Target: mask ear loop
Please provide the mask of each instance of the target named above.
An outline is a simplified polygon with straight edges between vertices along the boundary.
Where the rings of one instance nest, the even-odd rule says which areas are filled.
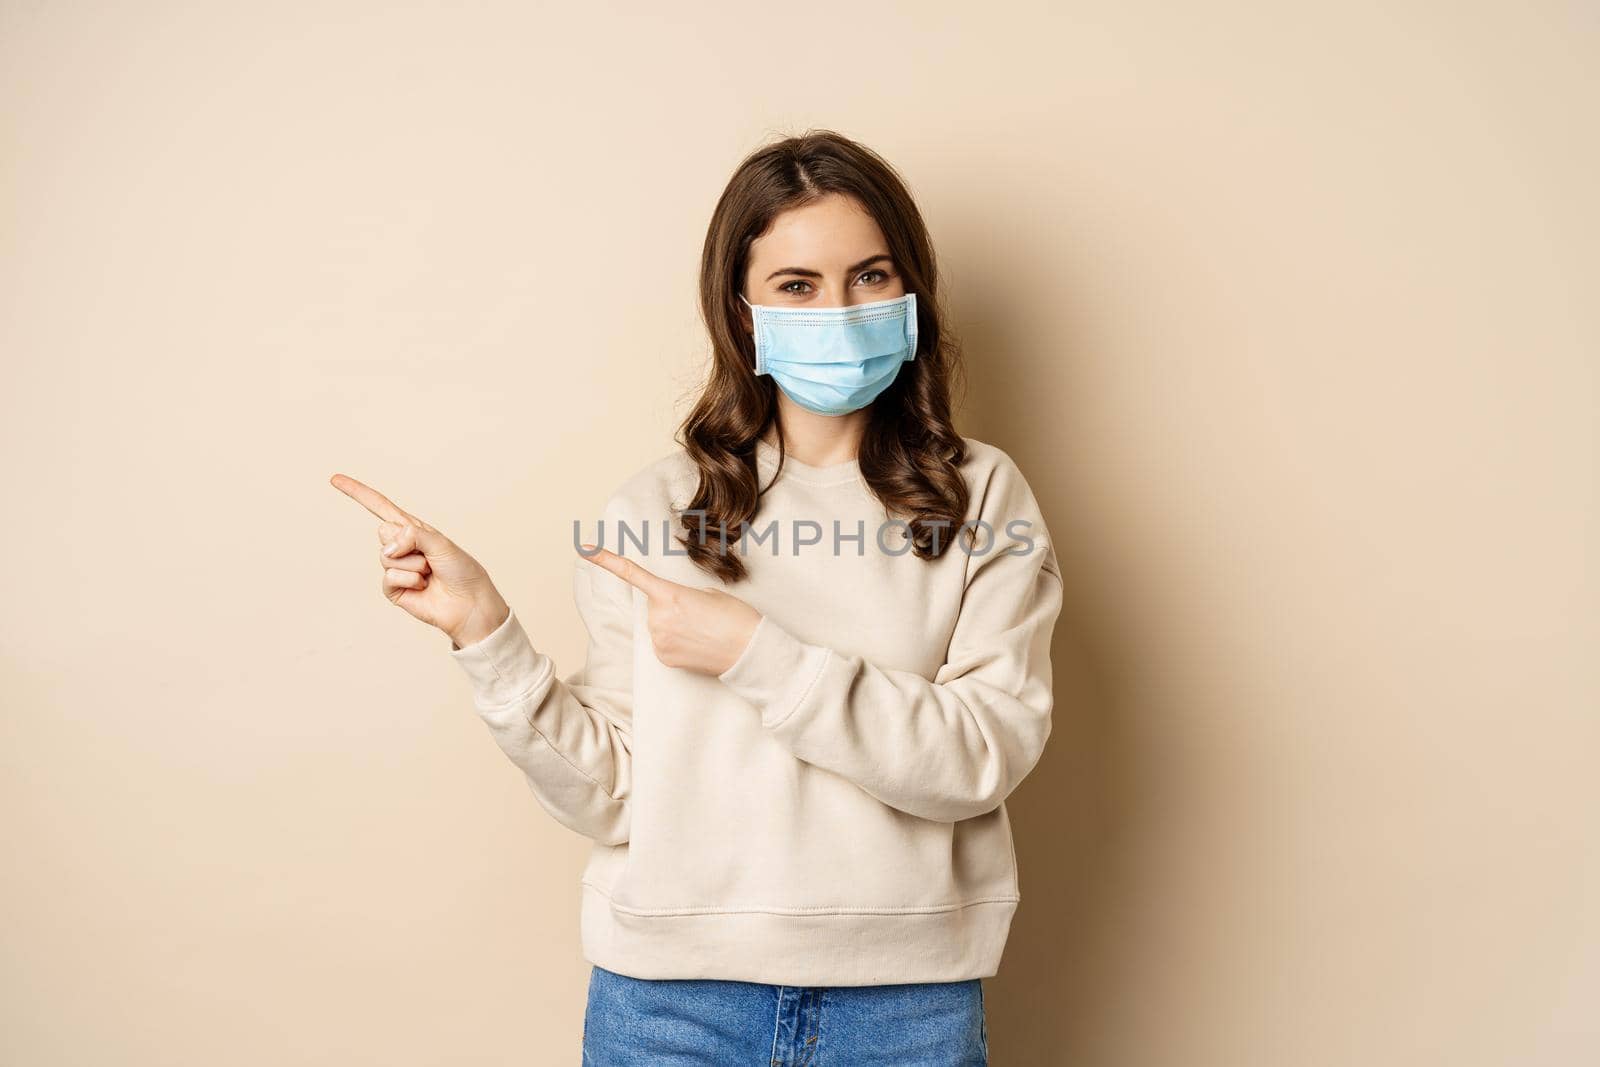
[[[752,321],[755,350],[755,360],[754,373],[758,376],[766,373],[765,360],[766,345],[763,343],[764,339],[763,320],[758,307],[752,303],[740,293],[739,298],[745,302],[750,309]]]
[[[916,295],[909,292],[906,296],[906,311],[908,350],[905,361],[909,362],[915,359],[918,336],[918,325]]]

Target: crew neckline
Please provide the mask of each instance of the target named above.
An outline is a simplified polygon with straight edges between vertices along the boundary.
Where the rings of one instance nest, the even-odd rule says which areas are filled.
[[[855,458],[828,465],[818,466],[799,461],[791,454],[784,454],[780,477],[808,484],[821,486],[842,484],[858,480],[859,475],[859,461]],[[778,449],[764,438],[758,438],[756,448],[757,462],[765,469],[770,471],[778,469],[779,455]]]

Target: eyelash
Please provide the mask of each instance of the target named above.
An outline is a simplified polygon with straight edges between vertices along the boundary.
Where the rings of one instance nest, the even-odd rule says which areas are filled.
[[[800,291],[789,288],[788,286],[802,284],[809,285],[810,283],[800,279],[796,279],[780,286],[780,291],[797,295],[801,295]],[[862,277],[871,274],[878,274],[883,275],[883,280],[887,281],[890,275],[883,270],[874,268],[863,272]]]

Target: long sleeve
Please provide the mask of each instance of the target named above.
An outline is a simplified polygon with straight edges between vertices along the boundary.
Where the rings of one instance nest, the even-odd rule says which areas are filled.
[[[739,659],[718,678],[760,711],[762,725],[800,759],[843,776],[886,805],[925,819],[954,822],[996,809],[1040,760],[1050,730],[1053,701],[1050,642],[1064,594],[1058,564],[1027,485],[1018,475],[999,487],[987,519],[999,533],[994,550],[969,556],[963,598],[945,662],[931,681],[914,672],[882,668],[859,657],[800,640],[765,613]],[[1033,523],[1033,548],[1025,553],[1006,539],[1006,524],[1017,515]]]
[[[558,678],[553,660],[533,647],[514,609],[497,629],[478,642],[449,652],[472,682],[474,704],[501,749],[524,773],[526,782],[542,806],[561,824],[604,845],[627,842],[630,826],[633,625],[630,590],[623,583],[579,557],[574,574],[574,596],[589,637],[586,664],[565,679]]]

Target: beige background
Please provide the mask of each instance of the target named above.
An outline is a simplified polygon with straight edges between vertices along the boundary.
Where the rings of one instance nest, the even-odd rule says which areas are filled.
[[[1058,725],[1043,763],[1012,799],[1025,898],[999,976],[986,982],[995,1063],[1128,1067],[1568,1065],[1600,1058],[1597,597],[1597,18],[1588,4],[767,5],[66,4],[0,3],[0,300],[7,581],[1,608],[5,934],[0,1059],[9,1064],[573,1064],[588,977],[577,940],[578,876],[588,844],[544,815],[476,717],[445,640],[380,599],[372,520],[326,483],[336,469],[373,483],[478,554],[564,672],[577,666],[582,634],[571,602],[569,524],[670,443],[706,356],[694,299],[696,258],[713,201],[740,156],[772,136],[827,125],[874,145],[904,171],[932,226],[973,373],[959,427],[1014,454],[1045,505],[1070,586],[1057,645]]]

